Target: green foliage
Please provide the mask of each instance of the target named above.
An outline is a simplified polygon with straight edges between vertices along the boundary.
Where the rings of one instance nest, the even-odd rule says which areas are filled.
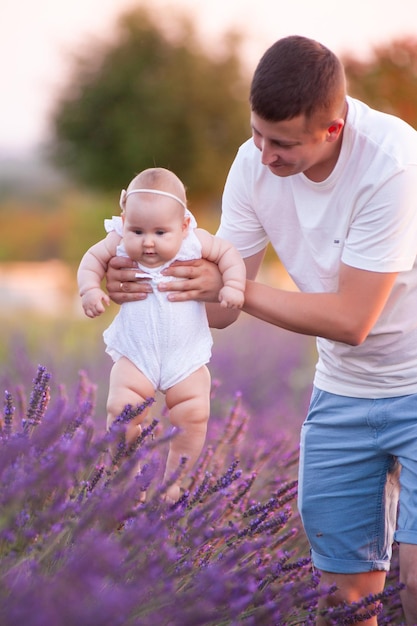
[[[51,193],[48,197],[35,195],[31,197],[9,197],[0,201],[0,231],[2,235],[2,244],[0,248],[0,262],[33,261],[45,261],[57,258],[74,266],[78,264],[86,250],[98,240],[105,237],[104,219],[120,213],[118,201],[120,192],[89,192],[85,190],[68,189]],[[218,227],[220,202],[220,198],[218,203],[205,204],[203,200],[191,204],[190,206],[200,226],[214,233]]]
[[[76,60],[70,84],[57,102],[52,121],[55,138],[52,151],[54,157],[74,175],[78,181],[97,188],[115,190],[126,186],[133,175],[144,168],[156,165],[173,169],[194,195],[220,195],[228,168],[237,147],[249,134],[247,86],[237,51],[240,36],[230,35],[223,57],[209,57],[197,43],[192,25],[187,18],[179,18],[171,25],[176,31],[175,39],[170,38],[148,10],[138,8],[119,17],[113,42],[99,48],[94,46],[82,57]]]
[[[105,235],[103,224],[103,219],[119,212],[117,201],[105,195],[92,194],[68,191],[54,195],[46,204],[36,197],[25,200],[7,200],[0,206],[0,231],[2,235],[2,245],[0,251],[0,262],[15,261],[44,261],[57,258],[73,265],[78,264],[86,249]]]
[[[25,175],[30,175],[30,189],[19,180],[17,192],[8,187],[3,176],[0,203],[0,230],[2,234],[0,261],[36,261],[58,258],[76,265],[89,246],[104,235],[103,219],[118,212],[118,195],[134,173],[153,164],[171,167],[186,182],[191,207],[201,226],[215,233],[218,223],[221,193],[226,175],[238,145],[247,135],[248,114],[247,91],[232,41],[229,46],[229,56],[220,61],[211,60],[200,51],[194,41],[192,28],[180,23],[176,31],[182,33],[180,43],[173,43],[155,26],[143,9],[121,18],[114,45],[105,49],[94,49],[88,57],[79,60],[73,80],[57,105],[55,116],[56,140],[53,153],[88,188],[76,191],[52,183],[43,171],[29,172],[25,166]],[[376,108],[398,115],[417,128],[417,40],[403,39],[375,49],[373,58],[365,62],[349,57],[343,59],[348,77],[349,93]],[[101,188],[99,193],[93,192],[92,187]]]
[[[398,116],[406,121],[415,128],[417,128],[417,38],[403,38],[375,48],[373,58],[367,61],[363,62],[349,56],[343,59],[348,80],[349,93],[370,105],[372,107]]]

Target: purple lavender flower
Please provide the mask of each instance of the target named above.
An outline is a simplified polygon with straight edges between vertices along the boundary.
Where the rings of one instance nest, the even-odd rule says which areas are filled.
[[[163,470],[170,434],[159,433],[158,419],[147,425],[133,446],[120,446],[116,465],[109,460],[108,450],[121,444],[126,421],[142,407],[128,407],[110,431],[104,434],[93,420],[96,388],[83,372],[73,394],[58,388],[58,398],[49,402],[51,376],[40,366],[28,401],[18,387],[18,402],[6,391],[0,446],[0,622],[2,626],[59,624],[63,626],[130,626],[158,624],[165,626],[220,626],[272,624],[312,624],[319,597],[333,592],[321,586],[317,573],[312,568],[296,507],[297,483],[293,476],[296,451],[266,440],[253,445],[253,435],[246,436],[251,418],[244,406],[245,393],[233,397],[231,410],[224,409],[224,416],[213,423],[205,451],[184,489],[183,498],[173,507],[164,502]],[[329,609],[328,616],[338,624],[357,622],[358,612],[374,602],[381,624],[401,623],[402,616],[397,586],[393,585],[377,597],[366,599],[357,605]],[[19,426],[15,416],[27,405],[25,421]]]
[[[15,413],[15,407],[13,401],[12,394],[6,390],[5,393],[4,407],[3,416],[3,422],[2,433],[7,437],[11,435],[12,429],[13,417]]]

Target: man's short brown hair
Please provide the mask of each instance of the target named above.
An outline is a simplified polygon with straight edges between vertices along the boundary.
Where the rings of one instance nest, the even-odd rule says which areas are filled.
[[[335,54],[318,42],[301,36],[290,36],[279,40],[266,51],[259,62],[253,77],[250,93],[250,102],[252,110],[260,117],[268,121],[282,121],[302,115],[309,119],[318,111],[328,112],[331,117],[340,115],[346,97],[346,83],[344,69],[340,61]]]

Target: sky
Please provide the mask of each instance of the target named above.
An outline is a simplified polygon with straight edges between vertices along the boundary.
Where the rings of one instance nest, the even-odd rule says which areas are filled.
[[[34,151],[47,137],[48,119],[57,90],[65,84],[72,54],[96,41],[105,40],[110,37],[117,15],[139,3],[133,0],[0,0],[0,68],[1,86],[0,109],[0,156],[17,156]],[[332,0],[187,0],[146,0],[144,6],[151,6],[163,23],[167,24],[174,11],[183,11],[195,18],[197,30],[208,47],[216,45],[224,32],[233,27],[244,34],[244,60],[251,71],[266,48],[281,37],[296,34],[307,36],[318,40],[338,54],[351,53],[360,59],[369,56],[374,47],[400,37],[414,34],[417,22],[417,0],[351,0],[345,4]]]

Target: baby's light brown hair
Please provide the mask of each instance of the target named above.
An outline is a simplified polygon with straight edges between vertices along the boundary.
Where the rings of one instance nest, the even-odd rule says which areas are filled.
[[[186,204],[187,200],[185,187],[181,180],[171,171],[164,168],[157,167],[144,170],[134,177],[127,188],[127,193],[135,189],[154,189],[170,193],[176,196]]]

